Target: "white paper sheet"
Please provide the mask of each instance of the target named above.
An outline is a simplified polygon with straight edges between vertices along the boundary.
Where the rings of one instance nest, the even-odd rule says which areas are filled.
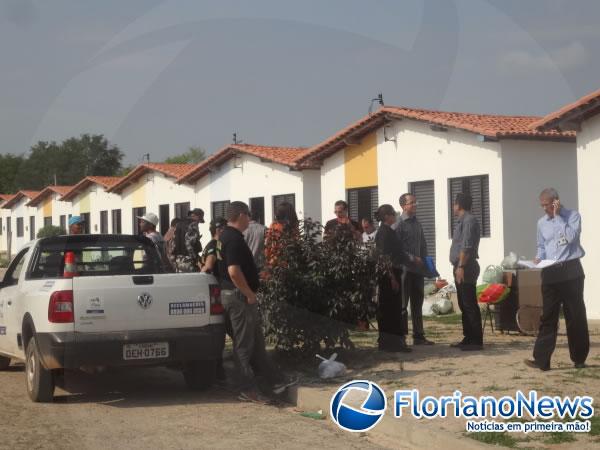
[[[542,269],[546,267],[548,267],[556,263],[556,261],[554,260],[543,260],[536,264],[531,260],[520,260],[519,259],[518,264],[529,268]]]

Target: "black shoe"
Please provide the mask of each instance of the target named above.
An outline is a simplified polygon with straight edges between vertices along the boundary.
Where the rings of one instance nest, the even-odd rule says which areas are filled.
[[[525,360],[524,361],[525,365],[531,368],[538,369],[542,371],[548,371],[550,370],[550,366],[549,365],[545,366],[541,366],[534,360],[527,359]]]
[[[465,345],[467,345],[470,343],[465,339],[462,340],[462,341],[450,344],[450,347],[457,348],[459,348]]]
[[[583,362],[579,363],[574,363],[574,367],[577,369],[582,369],[587,367],[585,363]]]
[[[483,350],[483,345],[481,344],[464,344],[459,347],[461,351],[479,351]]]
[[[413,345],[434,345],[435,343],[433,341],[429,340],[424,337],[419,337],[421,338],[413,338]]]

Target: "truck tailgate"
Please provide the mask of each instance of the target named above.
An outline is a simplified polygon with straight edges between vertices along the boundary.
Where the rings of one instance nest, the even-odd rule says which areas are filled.
[[[73,290],[75,325],[75,332],[90,332],[165,329],[170,328],[201,327],[210,324],[210,299],[209,284],[216,284],[215,278],[210,275],[198,273],[179,273],[175,274],[129,275],[80,277],[73,278]]]

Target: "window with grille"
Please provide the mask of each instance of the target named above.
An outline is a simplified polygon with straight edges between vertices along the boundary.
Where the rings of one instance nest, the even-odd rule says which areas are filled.
[[[0,235],[4,234],[3,233],[3,222],[1,217],[0,219]]]
[[[213,220],[220,217],[225,218],[226,218],[226,214],[227,208],[231,201],[227,200],[226,201],[222,201],[212,202],[211,205],[211,220]]]
[[[16,229],[17,235],[17,237],[23,237],[24,235],[24,222],[22,217],[18,217],[16,220],[16,225],[17,231]]]
[[[88,212],[86,213],[82,213],[80,214],[81,218],[84,220],[83,229],[84,227],[83,233],[86,234],[90,234],[91,232],[90,213]]]
[[[44,227],[52,225],[52,218],[51,216],[49,217],[44,217],[43,221],[43,225]]]
[[[133,221],[132,225],[133,235],[137,235],[141,233],[139,226],[139,221],[138,217],[144,216],[146,212],[146,208],[144,207],[140,207],[136,208],[132,208],[132,220]]]
[[[259,197],[255,198],[249,198],[249,207],[252,215],[258,223],[265,225],[264,201],[264,197]]]
[[[291,204],[293,205],[295,211],[296,206],[295,205],[295,194],[284,194],[280,195],[275,195],[272,197],[273,207],[273,216],[275,216],[275,212],[277,208],[281,203],[286,202]]]
[[[59,220],[60,227],[65,233],[67,228],[66,226],[67,222],[66,217],[66,215],[60,215]]]
[[[174,206],[175,217],[178,218],[187,218],[188,213],[190,210],[190,202],[183,202],[181,203],[175,203]]]
[[[111,211],[112,233],[115,234],[120,234],[122,233],[121,216],[121,209],[115,209]]]
[[[451,239],[457,220],[453,213],[453,204],[456,194],[461,193],[465,193],[471,195],[472,199],[472,206],[471,213],[478,219],[481,229],[481,237],[491,237],[489,190],[489,175],[480,175],[478,176],[452,178],[448,180],[448,187],[449,197],[448,201],[449,207],[449,235]]]
[[[378,186],[369,187],[352,189],[347,189],[347,200],[350,220],[358,221],[363,218],[370,218],[374,221],[375,214],[378,207]]]
[[[29,221],[29,228],[30,240],[34,240],[36,238],[35,231],[35,216],[30,216]]]
[[[416,199],[418,203],[416,215],[418,221],[421,223],[427,244],[427,249],[428,255],[435,259],[436,257],[436,245],[435,222],[435,192],[433,179],[427,181],[411,182],[409,185],[409,191]]]
[[[107,234],[109,233],[108,226],[108,212],[109,211],[105,210],[104,211],[100,211],[100,233],[103,234]]]

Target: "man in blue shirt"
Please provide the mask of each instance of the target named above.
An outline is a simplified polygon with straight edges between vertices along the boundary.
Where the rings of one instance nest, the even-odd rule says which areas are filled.
[[[554,264],[541,271],[542,284],[543,308],[540,326],[533,353],[534,360],[525,360],[526,365],[545,371],[550,369],[550,360],[556,344],[559,315],[561,304],[565,315],[570,356],[576,368],[585,367],[585,361],[588,355],[590,345],[586,311],[583,297],[584,285],[584,273],[579,259],[586,254],[580,244],[581,224],[581,216],[577,211],[567,209],[561,205],[557,190],[547,187],[540,195],[540,205],[546,214],[537,222],[537,254],[535,260],[536,264],[543,259],[554,260]]]

